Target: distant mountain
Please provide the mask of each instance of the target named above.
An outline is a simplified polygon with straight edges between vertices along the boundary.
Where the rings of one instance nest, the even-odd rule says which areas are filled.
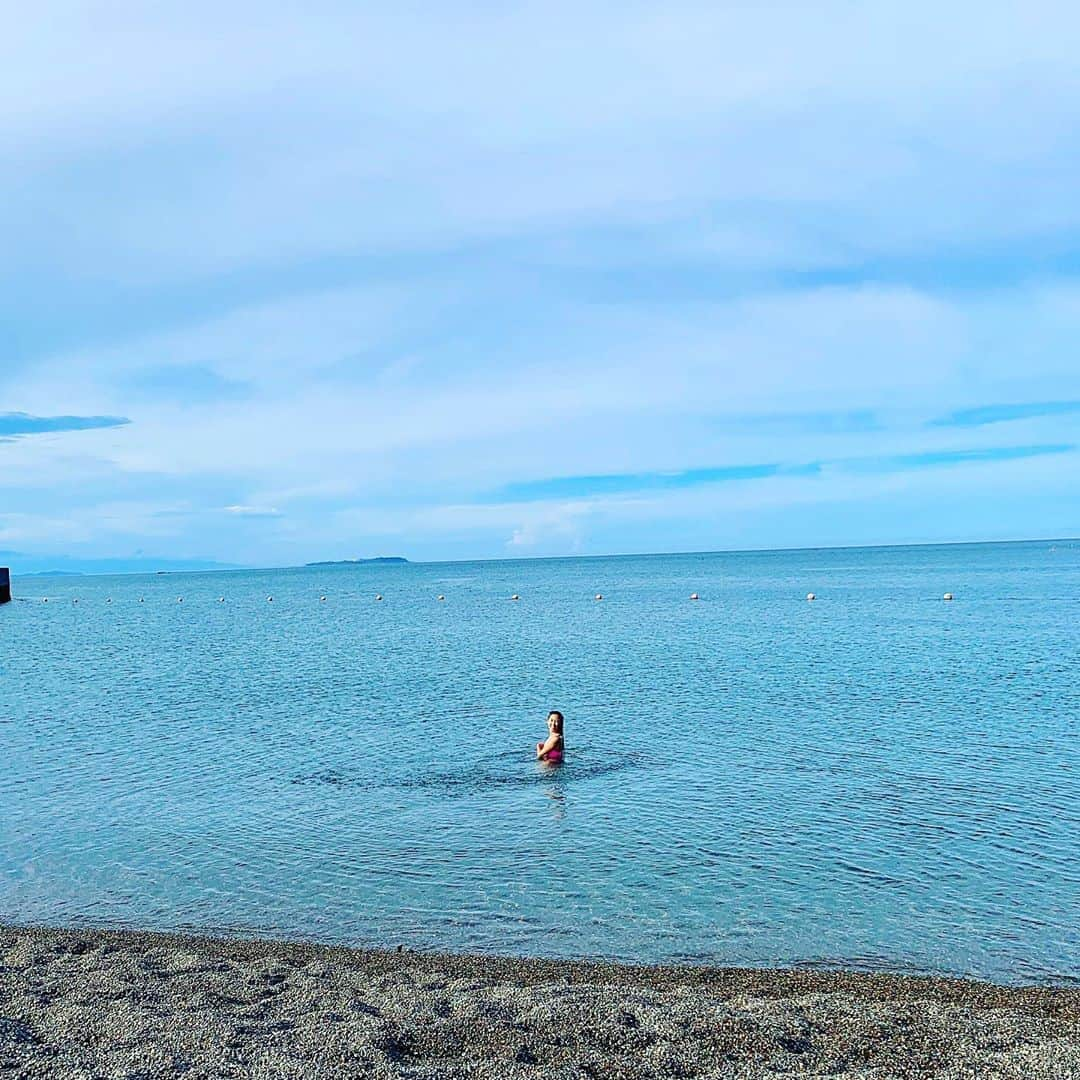
[[[358,565],[365,564],[401,564],[408,563],[409,560],[403,557],[378,557],[362,559],[329,560],[312,562],[304,564],[309,567],[328,566]]]
[[[129,558],[87,558],[60,556],[36,556],[12,550],[0,550],[0,566],[9,566],[13,577],[28,576],[59,576],[105,574],[150,573],[158,570],[179,571],[208,571],[240,568],[235,565],[205,560],[191,560],[137,556]]]

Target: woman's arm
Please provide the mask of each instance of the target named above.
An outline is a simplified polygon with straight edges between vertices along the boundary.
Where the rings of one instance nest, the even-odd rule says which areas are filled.
[[[537,759],[541,760],[553,749],[558,745],[559,737],[553,733],[548,738],[545,742],[537,744]]]

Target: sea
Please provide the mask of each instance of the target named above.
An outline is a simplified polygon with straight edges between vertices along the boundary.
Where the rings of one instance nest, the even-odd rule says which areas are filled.
[[[1080,984],[1080,540],[1017,543],[413,564],[364,564],[230,572],[14,579],[15,601],[0,608],[0,923],[178,930],[382,947],[641,962],[857,969],[974,976],[1007,983]],[[566,762],[558,768],[534,760],[549,709],[566,714]]]

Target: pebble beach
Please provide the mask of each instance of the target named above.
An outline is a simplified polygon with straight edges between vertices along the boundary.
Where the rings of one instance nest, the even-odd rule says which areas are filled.
[[[308,1078],[331,1077],[490,1078],[736,1078],[797,1076],[1067,1079],[1080,1076],[1080,988],[1008,987],[962,980],[839,972],[637,966],[352,949],[275,941],[218,939],[154,933],[57,930],[0,926],[0,1076],[21,1078]]]

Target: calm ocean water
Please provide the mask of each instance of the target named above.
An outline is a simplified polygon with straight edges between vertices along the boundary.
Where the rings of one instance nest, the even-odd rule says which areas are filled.
[[[753,965],[814,965],[975,974],[1006,981],[1080,980],[1080,541],[1021,544],[321,568],[232,573],[16,580],[17,601],[0,609],[0,921],[216,930],[407,947]],[[549,707],[567,713],[567,764],[554,771],[532,760]]]

